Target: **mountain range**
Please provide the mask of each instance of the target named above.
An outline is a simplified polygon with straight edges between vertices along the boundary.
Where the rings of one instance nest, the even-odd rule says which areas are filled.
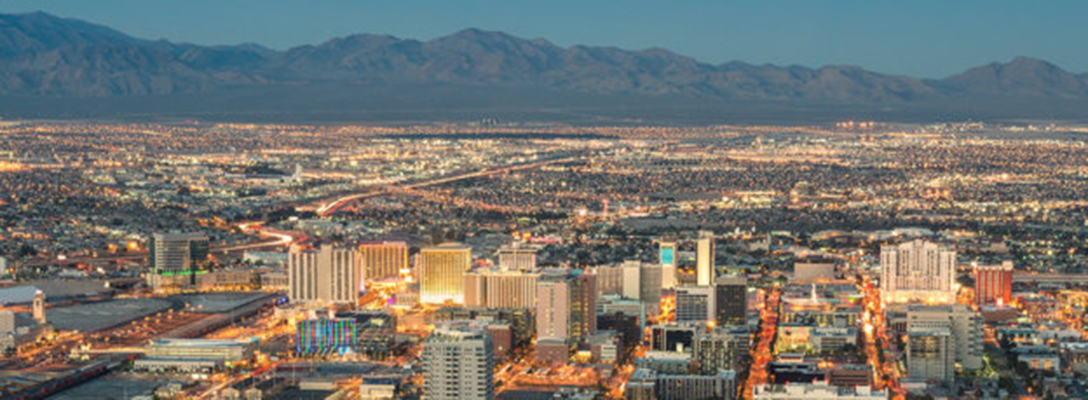
[[[803,67],[748,64],[740,61],[713,65],[661,49],[631,51],[610,47],[558,46],[542,39],[523,39],[503,33],[469,29],[428,41],[359,34],[279,51],[256,45],[206,46],[136,38],[104,26],[41,13],[0,15],[0,116],[56,118],[190,116],[217,119],[254,119],[401,120],[454,119],[496,115],[513,119],[577,119],[604,122],[621,120],[683,122],[782,117],[821,119],[868,117],[903,119],[982,118],[1031,119],[1085,119],[1088,102],[1088,75],[1068,72],[1046,61],[1023,57],[977,67],[943,79],[925,79],[876,73],[854,66]]]

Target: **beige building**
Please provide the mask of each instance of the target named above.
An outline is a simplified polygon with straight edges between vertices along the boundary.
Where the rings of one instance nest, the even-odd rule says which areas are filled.
[[[923,302],[933,304],[949,304],[954,301],[955,293],[954,288],[956,252],[947,247],[919,239],[898,245],[883,246],[880,253],[881,267],[881,290],[885,302],[892,303]]]
[[[292,302],[313,303],[344,303],[353,304],[358,302],[361,270],[357,252],[352,249],[340,248],[325,245],[318,249],[304,249],[299,246],[292,246],[289,256],[288,275],[290,289],[289,296]]]
[[[540,274],[513,270],[499,271],[485,270],[469,273],[465,275],[464,297],[466,306],[493,308],[535,308],[536,300],[536,285]]]
[[[407,269],[409,265],[407,244],[403,242],[395,242],[383,241],[381,242],[368,242],[360,244],[358,248],[363,270],[363,279],[367,281],[378,281],[397,277],[401,270]]]

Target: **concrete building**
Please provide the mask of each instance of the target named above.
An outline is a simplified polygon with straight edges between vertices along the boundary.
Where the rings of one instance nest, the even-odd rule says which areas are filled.
[[[1014,264],[1010,261],[1006,261],[999,265],[977,265],[974,267],[975,277],[975,295],[976,301],[979,306],[994,306],[1003,307],[1010,304],[1011,299]]]
[[[447,323],[439,324],[424,342],[423,358],[424,398],[434,400],[495,399],[493,373],[495,364],[492,339],[484,324],[476,321],[453,321]]]
[[[32,304],[32,316],[35,321],[39,324],[43,325],[47,323],[45,308],[46,302],[46,298],[45,294],[41,290],[37,290],[34,296]]]
[[[134,366],[137,370],[152,371],[206,372],[220,369],[229,364],[245,362],[252,360],[260,342],[256,338],[240,340],[188,339],[158,339],[151,342],[145,357],[135,361]]]
[[[746,362],[750,348],[750,333],[745,329],[726,329],[719,327],[711,331],[697,333],[694,342],[693,354],[702,374],[714,374],[721,370],[739,371],[746,367]]]
[[[747,324],[748,304],[748,290],[747,277],[740,275],[728,275],[719,277],[715,280],[715,296],[714,301],[715,317],[716,321],[719,326],[743,326]]]
[[[907,330],[907,376],[914,379],[950,382],[955,371],[953,341],[951,337],[951,330],[947,328],[917,328]]]
[[[721,371],[708,375],[695,375],[662,373],[649,369],[636,369],[629,379],[624,399],[633,400],[678,400],[701,399],[731,399],[736,397],[736,374],[732,371]]]
[[[598,266],[591,269],[592,273],[597,274],[598,291],[598,295],[622,295],[624,288],[624,269],[622,263],[617,265],[610,265]]]
[[[338,304],[354,304],[358,301],[361,272],[357,254],[353,249],[343,248],[335,248],[329,245],[324,245],[319,249],[306,248],[296,245],[290,249],[288,266],[289,296],[292,302],[305,303]]]
[[[207,236],[199,233],[154,233],[149,247],[151,273],[147,275],[151,285],[155,291],[168,290],[180,290],[189,288],[195,285],[196,275],[208,260],[209,248],[209,241]],[[179,275],[182,279],[172,278]]]
[[[361,243],[358,247],[363,274],[363,280],[368,281],[379,281],[398,277],[401,271],[409,268],[408,246],[406,242],[386,241]]]
[[[711,286],[706,286],[688,287],[682,286],[675,289],[675,304],[676,302],[675,318],[676,322],[716,321],[715,298],[715,288]]]
[[[536,290],[539,273],[516,270],[482,270],[466,273],[464,280],[465,305],[471,307],[498,308],[535,308],[537,299]]]
[[[949,347],[952,363],[960,364],[964,369],[978,369],[982,367],[983,341],[983,324],[981,316],[970,307],[960,304],[945,306],[928,306],[914,305],[910,306],[907,312],[907,324],[906,328],[909,335],[912,330],[949,330]]]
[[[657,314],[660,310],[660,304],[662,285],[661,281],[662,277],[662,270],[660,266],[655,264],[643,263],[636,261],[629,261],[622,264],[623,278],[623,284],[622,295],[627,298],[636,299],[642,302],[645,306],[646,310],[652,314]]]
[[[880,255],[881,265],[881,292],[886,303],[924,302],[931,304],[949,304],[954,301],[955,293],[953,287],[955,276],[955,268],[956,252],[944,246],[918,239],[904,244],[882,246]]]
[[[518,271],[531,271],[536,270],[537,266],[536,250],[531,248],[523,248],[515,245],[511,246],[504,246],[498,250],[499,267],[503,270]]]
[[[712,285],[715,277],[715,251],[714,236],[713,232],[707,231],[700,231],[697,241],[696,268],[696,284],[699,286],[708,286]]]
[[[428,304],[441,304],[448,301],[459,304],[464,304],[464,275],[471,267],[472,260],[470,247],[455,243],[447,243],[439,246],[421,249],[417,261],[417,270],[420,280],[420,302]]]

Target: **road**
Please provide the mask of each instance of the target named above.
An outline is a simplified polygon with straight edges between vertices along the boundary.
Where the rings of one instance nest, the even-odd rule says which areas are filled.
[[[409,191],[457,181],[536,168],[547,165],[568,162],[582,159],[585,155],[579,155],[545,160],[496,168],[487,169],[426,180],[404,185],[396,185],[384,186],[376,190],[346,195],[321,204],[316,211],[320,216],[326,216],[334,213],[346,204],[351,202],[384,194],[391,190],[400,191]]]
[[[779,315],[779,304],[781,292],[779,288],[775,286],[766,297],[766,301],[760,311],[760,328],[751,352],[751,362],[748,377],[742,388],[742,399],[753,399],[753,390],[756,386],[769,383],[767,367],[773,356],[772,351],[776,335]]]

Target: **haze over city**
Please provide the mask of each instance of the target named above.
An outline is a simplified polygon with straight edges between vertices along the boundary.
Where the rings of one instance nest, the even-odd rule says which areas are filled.
[[[1088,399],[1088,112],[1088,58],[1079,50],[1085,4],[1004,2],[574,2],[261,2],[15,1],[0,6],[0,396],[6,399],[760,399]]]

